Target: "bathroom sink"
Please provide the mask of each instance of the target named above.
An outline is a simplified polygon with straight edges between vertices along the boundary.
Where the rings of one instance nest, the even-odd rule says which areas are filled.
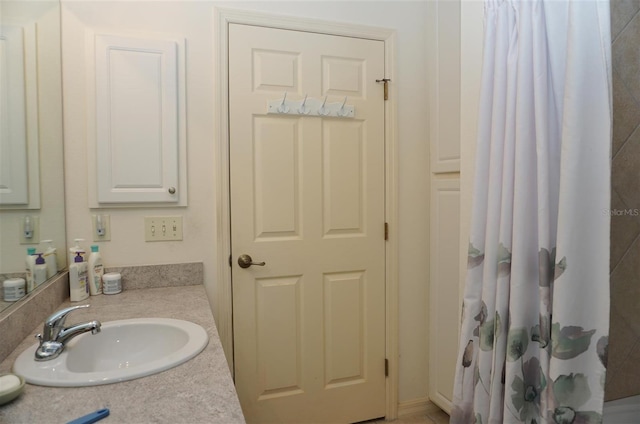
[[[189,360],[201,352],[208,343],[207,333],[201,326],[187,321],[162,318],[142,318],[116,321],[102,323],[101,332],[97,334],[83,334],[71,340],[61,354],[53,360],[38,362],[33,359],[38,343],[28,348],[18,356],[13,367],[13,372],[24,377],[27,383],[46,386],[68,387],[101,385],[130,380],[154,374],[176,366]]]

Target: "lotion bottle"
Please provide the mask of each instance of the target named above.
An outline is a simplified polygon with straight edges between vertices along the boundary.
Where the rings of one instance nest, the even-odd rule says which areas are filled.
[[[82,301],[89,296],[89,286],[87,283],[87,265],[83,260],[82,251],[78,251],[72,264],[69,268],[70,298],[72,302]]]
[[[33,272],[34,280],[34,284],[36,288],[41,284],[45,282],[47,278],[47,266],[44,258],[41,253],[37,253],[37,258],[35,259],[34,274]]]
[[[101,255],[99,251],[99,247],[96,245],[91,245],[91,252],[88,261],[88,272],[89,274],[88,279],[90,291],[90,295],[97,295],[103,293],[102,284],[102,279],[104,272],[102,260]]]
[[[85,258],[85,250],[80,247],[79,242],[81,242],[85,240],[81,238],[76,238],[75,240],[74,238],[75,245],[69,249],[69,264],[73,264],[77,253],[80,252],[84,262]]]
[[[57,273],[58,269],[57,268],[57,259],[56,248],[52,244],[52,240],[42,240],[41,243],[47,243],[48,245],[43,254],[47,268],[47,278],[50,278]]]
[[[29,293],[35,289],[35,282],[34,278],[35,266],[35,258],[36,248],[27,248],[26,265],[26,283],[27,293]]]

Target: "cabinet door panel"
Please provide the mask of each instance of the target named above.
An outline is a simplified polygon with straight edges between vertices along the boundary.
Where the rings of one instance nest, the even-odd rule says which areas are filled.
[[[460,239],[460,179],[443,179],[435,178],[432,183],[431,192],[431,251],[430,324],[430,381],[429,396],[431,400],[446,411],[450,411],[453,392],[453,384],[455,373],[455,361],[457,357],[458,338],[460,318],[459,272]]]
[[[183,88],[179,63],[181,43],[173,40],[146,39],[107,35],[95,35],[96,157],[97,203],[178,203],[186,192],[185,182],[180,181],[180,167],[185,165],[185,159],[180,156],[180,144],[185,142],[181,129],[184,125],[181,115],[184,110],[181,99]]]

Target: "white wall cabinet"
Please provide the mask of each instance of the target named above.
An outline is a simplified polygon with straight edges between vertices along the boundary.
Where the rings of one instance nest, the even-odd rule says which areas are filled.
[[[0,26],[0,208],[5,209],[40,209],[38,98],[36,25],[32,22],[24,25],[9,25],[3,22]]]
[[[184,41],[162,37],[144,37],[93,33],[88,31],[88,43],[94,54],[87,54],[88,60],[94,60],[94,67],[90,67],[89,81],[95,84],[94,90],[88,89],[91,97],[90,104],[95,105],[95,124],[91,130],[95,132],[95,145],[89,151],[89,163],[95,163],[95,192],[90,200],[91,206],[96,207],[138,204],[149,204],[186,206],[187,201],[184,60]]]

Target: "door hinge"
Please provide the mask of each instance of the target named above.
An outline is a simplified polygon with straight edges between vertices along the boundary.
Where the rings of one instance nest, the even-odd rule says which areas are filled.
[[[388,377],[389,375],[389,362],[387,358],[385,358],[385,377]]]
[[[232,255],[229,255],[228,262],[229,260],[229,266],[232,267]]]
[[[389,226],[387,222],[385,222],[384,225],[384,240],[387,241],[388,241],[389,233]]]
[[[388,84],[391,80],[388,78],[384,78],[382,79],[377,79],[376,82],[385,84],[384,85],[384,98],[385,102],[389,97]]]

